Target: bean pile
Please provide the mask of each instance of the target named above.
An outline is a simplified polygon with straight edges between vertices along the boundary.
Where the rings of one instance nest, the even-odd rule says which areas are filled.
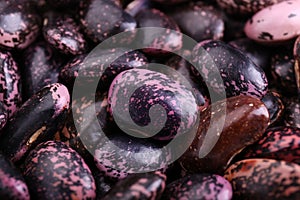
[[[151,200],[184,199],[300,199],[300,0],[246,0],[242,1],[224,0],[84,0],[0,0],[0,199],[18,199],[22,200],[37,199],[147,199]],[[111,39],[112,48],[97,49],[97,55],[91,57],[97,46],[107,39]],[[189,50],[186,40],[187,35],[196,42]],[[90,83],[97,79],[96,91],[89,92]],[[131,50],[130,46],[137,42],[145,48]],[[78,96],[74,90],[85,91],[84,96]],[[117,34],[126,32],[128,37],[118,38]],[[175,150],[166,148],[175,141]],[[149,27],[161,28],[152,32]],[[139,32],[140,27],[149,32]]]

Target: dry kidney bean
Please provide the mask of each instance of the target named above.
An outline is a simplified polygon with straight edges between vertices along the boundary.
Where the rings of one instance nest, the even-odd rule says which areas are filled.
[[[23,3],[12,1],[14,3],[6,2],[1,0],[0,17],[0,46],[9,49],[24,49],[30,45],[37,37],[39,33],[41,24],[41,18],[26,1]]]
[[[282,48],[278,49],[276,49],[271,58],[271,73],[276,86],[279,90],[287,96],[292,96],[296,94],[297,93],[297,89],[295,73],[294,69],[295,61],[293,54],[293,51],[291,45],[287,45]]]
[[[57,139],[61,141],[67,142],[69,146],[76,150],[87,162],[91,161],[94,162],[93,159],[83,143],[82,144],[81,138],[88,137],[90,142],[96,144],[98,141],[98,137],[91,132],[82,130],[77,130],[75,124],[82,123],[87,123],[92,124],[91,117],[91,112],[92,107],[95,107],[100,125],[102,129],[109,130],[112,126],[113,122],[109,115],[107,111],[108,106],[107,99],[107,92],[102,94],[97,95],[97,100],[96,104],[93,104],[93,101],[87,98],[87,97],[79,99],[73,99],[72,104],[73,109],[77,111],[72,113],[71,108],[68,113],[68,114],[63,130],[56,135]],[[85,116],[83,119],[79,117],[81,114]]]
[[[116,186],[110,191],[108,193],[103,199],[103,200],[118,199],[123,200],[138,199],[144,200],[159,199],[163,192],[165,188],[165,184],[166,176],[160,172],[156,172],[154,173],[142,174],[132,175],[123,180],[116,184]]]
[[[43,26],[43,30],[42,30],[45,40],[54,48],[58,49],[61,53],[76,55],[85,53],[88,49],[87,46],[87,42],[83,35],[80,31],[80,27],[76,23],[72,17],[65,14],[61,14],[53,12],[47,12],[44,17]]]
[[[111,83],[116,76],[123,71],[134,68],[141,67],[148,63],[147,57],[142,53],[138,51],[129,51],[129,49],[123,48],[117,48],[115,49],[105,49],[98,51],[98,56],[91,62],[85,61],[87,54],[77,56],[63,67],[60,74],[60,78],[61,82],[68,86],[71,92],[73,87],[75,79],[79,76],[78,72],[80,68],[81,74],[80,74],[81,78],[86,80],[100,76],[101,73],[103,73],[99,84],[99,89],[103,91],[107,91]],[[111,63],[107,63],[107,60],[115,55],[117,53],[122,53],[122,56],[121,56]],[[104,73],[101,71],[105,69]]]
[[[0,51],[0,82],[1,92],[0,99],[3,104],[4,104],[4,109],[9,113],[7,114],[11,117],[20,105],[22,100],[21,91],[21,84],[20,71],[18,65],[15,61],[10,52],[4,51]]]
[[[69,104],[70,98],[69,93],[66,87],[58,83],[57,83],[46,86],[26,101],[18,111],[9,120],[9,126],[2,132],[0,143],[0,151],[11,160],[14,162],[21,160],[33,148],[38,144],[43,141],[51,139],[55,133],[64,121]]]
[[[298,199],[300,194],[299,185],[299,101],[300,89],[299,0],[212,1],[166,0],[137,0],[133,1],[105,0],[72,1],[0,0],[0,176],[0,199],[7,199],[173,199],[181,198],[194,199]],[[145,136],[152,130],[145,130],[147,124],[159,124],[161,117],[151,117],[151,109],[158,102],[167,116],[165,126],[152,138],[136,138],[127,134],[126,128],[132,122],[145,128],[132,131]],[[72,94],[74,82],[80,72],[86,82],[92,79],[101,79],[94,94],[87,94],[81,98]],[[222,86],[213,79],[219,73],[210,66],[212,60],[219,71],[225,87],[226,99],[214,103],[211,92],[221,92]],[[90,48],[112,36],[113,48],[99,50],[98,55],[90,58]],[[173,166],[168,164],[174,158],[173,151],[163,151],[165,146],[177,139],[176,150],[184,152]],[[187,51],[182,48],[187,45],[183,38],[183,32],[200,42]],[[150,32],[135,34],[138,27],[153,27],[168,28],[158,33]],[[132,50],[125,45],[138,42],[148,48]],[[169,68],[144,66],[151,62],[165,63]],[[184,58],[192,58],[192,63],[167,51],[184,52]],[[125,92],[130,85],[140,85],[133,95]],[[185,132],[191,127],[192,136],[177,133],[181,124]],[[114,34],[129,30],[128,37],[118,39]],[[119,53],[123,55],[109,64],[105,62]],[[88,89],[90,85],[82,82],[82,89]],[[96,112],[96,121],[92,116],[93,107]],[[186,141],[192,142],[187,148],[183,147]],[[202,69],[203,78],[195,69]],[[130,114],[126,118],[121,114],[126,111]],[[147,170],[156,172],[136,173]],[[77,123],[86,125],[78,128]],[[103,132],[98,130],[99,124]]]
[[[263,9],[258,12],[250,19],[248,21],[245,26],[245,32],[248,37],[259,42],[266,43],[277,43],[291,39],[295,37],[300,34],[299,27],[300,21],[299,23],[300,13],[300,4],[299,0],[290,0],[286,1],[283,1],[279,3]]]
[[[179,28],[175,21],[162,12],[156,9],[144,9],[139,11],[135,17],[138,23],[138,28],[145,27],[158,27],[165,28],[161,31],[157,32],[149,30],[149,32],[143,34],[139,37],[139,41],[142,42],[143,46],[148,47],[142,50],[146,53],[155,56],[161,56],[167,54],[171,51],[172,52],[179,50],[182,46],[182,35],[179,31]],[[172,32],[168,31],[169,29],[174,30],[179,32]]]
[[[201,42],[195,46],[192,56],[193,60],[199,68],[203,77],[204,81],[207,82],[208,86],[212,88],[217,92],[221,92],[224,87],[226,92],[227,97],[236,96],[242,94],[251,96],[261,98],[266,94],[267,90],[268,82],[265,74],[262,69],[258,66],[250,59],[237,49],[223,42],[219,41],[209,40]],[[217,76],[221,76],[223,83],[217,82]],[[197,69],[195,73],[199,77],[199,72]],[[207,53],[203,53],[203,49],[206,50]],[[211,62],[213,59],[213,63]]]
[[[253,41],[247,38],[239,38],[241,39],[234,40],[229,42],[229,44],[243,51],[243,53],[247,56],[257,65],[264,69],[265,73],[268,74],[270,70],[269,68],[270,64],[270,48],[253,42]]]
[[[95,190],[95,182],[90,170],[81,157],[77,153],[77,152],[70,148],[65,144],[61,142],[48,141],[44,143],[39,144],[35,150],[31,151],[29,155],[26,159],[23,174],[29,187],[31,197],[37,199],[72,199],[76,198],[81,199],[94,199],[96,195]]]
[[[218,40],[223,38],[223,34],[225,26],[224,27],[224,22],[222,17],[222,13],[218,10],[217,10],[211,5],[204,4],[203,2],[192,2],[184,6],[179,5],[171,10],[166,10],[169,16],[171,16],[176,22],[180,28],[182,32],[199,42],[206,39],[211,39]]]
[[[232,183],[233,189],[233,194],[236,199],[299,199],[300,195],[299,190],[300,181],[299,180],[300,169],[300,165],[283,161],[278,161],[270,159],[249,159],[245,160],[242,160],[234,164],[228,168],[226,172],[224,177]]]
[[[205,174],[193,174],[177,180],[167,185],[166,189],[164,193],[163,199],[195,199],[196,196],[199,199],[205,199],[210,200],[208,199],[230,200],[232,197],[232,188],[229,182],[221,176],[217,175]]]
[[[298,147],[300,143],[300,129],[295,127],[286,127],[280,126],[282,127],[277,127],[271,128],[267,130],[262,138],[254,144],[248,147],[244,150],[243,157],[246,158],[267,158],[279,160],[283,160],[300,164],[300,151]]]
[[[194,92],[195,98],[200,110],[204,109],[210,104],[210,100],[206,86],[200,83],[194,75],[191,70],[192,67],[190,63],[189,63],[184,59],[179,56],[174,56],[167,60],[165,64],[166,65],[179,72],[188,82],[191,86]],[[190,56],[190,52],[186,52],[186,56]],[[180,76],[178,80],[180,81]]]
[[[136,26],[136,22],[129,14],[125,12],[113,2],[108,0],[93,0],[89,1],[81,1],[80,8],[80,14],[81,16],[80,21],[83,27],[86,34],[95,42],[100,42],[109,37],[120,32],[128,30],[133,30]]]
[[[115,78],[110,87],[108,97],[108,101],[115,120],[119,119],[121,121],[119,125],[121,127],[132,129],[132,130],[137,129],[136,133],[138,136],[140,131],[132,125],[132,121],[141,126],[148,126],[148,134],[146,128],[142,131],[145,137],[149,134],[151,138],[151,128],[152,126],[156,127],[165,120],[159,117],[163,112],[167,112],[167,118],[165,121],[165,127],[152,138],[159,140],[170,140],[174,138],[177,133],[183,134],[189,131],[197,122],[198,114],[197,103],[191,89],[178,81],[171,80],[172,76],[146,69],[130,69],[121,73]],[[163,107],[163,111],[157,111],[156,119],[152,119],[149,115],[149,111],[152,106],[157,104]],[[128,90],[137,86],[140,86],[132,92]],[[127,121],[126,115],[130,116],[132,118]]]
[[[213,5],[209,5],[202,2],[192,2],[184,6],[180,5],[170,11],[166,11],[176,22],[180,28],[182,32],[199,42],[206,39],[210,39],[219,40],[223,38],[225,26],[224,21],[222,17],[222,12],[214,7]]]
[[[180,163],[184,169],[189,173],[193,172],[198,173],[202,172],[222,174],[234,156],[241,151],[244,147],[253,143],[261,137],[269,124],[269,114],[267,109],[261,101],[255,98],[248,96],[236,96],[216,103],[216,107],[213,111],[210,107],[202,113],[202,115],[196,137],[194,139],[191,145],[179,160]],[[225,120],[223,128],[222,126],[222,120]],[[221,106],[225,105],[226,101],[226,108]]]
[[[108,141],[106,141],[102,138],[98,136],[95,137],[99,140],[95,142],[96,146],[94,154],[96,164],[99,170],[105,173],[105,176],[109,177],[114,180],[120,180],[125,178],[129,175],[135,173],[136,171],[143,170],[147,171],[156,168],[165,171],[166,162],[166,158],[171,155],[164,153],[161,149],[161,145],[148,140],[138,139],[134,137],[129,137],[125,135],[125,133],[118,129],[116,130],[112,130],[108,136],[110,142],[120,148],[118,149],[114,148],[112,145],[108,145]],[[131,166],[127,166],[125,162],[130,162]],[[136,158],[139,154],[141,158]]]
[[[24,51],[22,58],[23,64],[21,68],[23,80],[22,82],[23,96],[26,100],[36,93],[41,89],[46,86],[50,84],[58,82],[58,76],[60,72],[61,66],[64,61],[61,58],[60,54],[56,53],[47,42],[41,40],[33,44]]]

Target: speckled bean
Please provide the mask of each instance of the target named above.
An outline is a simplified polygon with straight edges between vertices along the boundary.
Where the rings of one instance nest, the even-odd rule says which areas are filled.
[[[96,199],[96,191],[95,181],[90,170],[81,157],[73,150],[63,143],[60,142],[48,141],[37,146],[28,156],[25,161],[25,167],[23,171],[24,176],[29,188],[31,197],[35,199]]]
[[[24,62],[21,69],[22,73],[23,85],[23,89],[22,93],[24,98],[26,100],[36,93],[44,87],[50,84],[58,82],[58,77],[61,67],[63,60],[60,55],[55,52],[46,42],[42,40],[43,41],[38,41],[25,50],[22,57]]]
[[[230,200],[232,197],[232,189],[231,184],[227,180],[222,177],[218,175],[208,174],[193,174],[177,180],[167,185],[166,189],[162,198],[163,199],[175,200],[180,199],[199,200],[203,199],[208,200]]]
[[[9,121],[9,125],[2,136],[0,142],[0,149],[4,155],[6,155],[11,161],[16,162],[21,160],[29,151],[40,143],[47,140],[52,139],[56,131],[58,131],[64,121],[69,104],[70,98],[67,88],[61,84],[56,83],[45,87],[25,102],[22,106]]]
[[[248,21],[245,25],[245,32],[248,37],[258,42],[265,43],[278,43],[297,37],[300,33],[300,0],[287,0],[274,5],[269,6],[263,9],[258,12],[252,17]]]
[[[0,50],[0,101],[4,103],[4,107],[7,112],[8,112],[8,116],[11,117],[18,108],[20,105],[22,101],[21,90],[21,82],[20,73],[18,65],[15,61],[10,52]]]
[[[65,14],[58,13],[52,12],[46,12],[43,23],[43,29],[42,29],[45,40],[54,48],[65,54],[77,55],[85,53],[88,49],[88,46],[83,34],[80,31],[80,27],[76,23],[72,17]]]
[[[294,162],[300,165],[300,151],[299,147],[300,143],[300,129],[295,127],[284,127],[275,127],[267,130],[263,137],[258,141],[254,144],[246,148],[243,154],[245,158],[266,158],[280,160],[284,160],[290,162]]]
[[[300,166],[296,164],[283,161],[278,161],[270,159],[246,159],[238,162],[234,164],[227,169],[224,177],[232,183],[233,189],[233,193],[235,198],[240,199],[264,199],[268,200],[281,199],[300,199],[300,190],[299,192],[300,180],[299,178],[300,174]]]
[[[146,34],[146,32],[142,33],[139,37],[139,42],[141,42],[143,47],[144,47],[143,52],[144,52],[150,55],[159,57],[167,54],[171,51],[172,52],[180,50],[182,46],[182,35],[179,30],[180,30],[178,26],[175,21],[159,10],[155,9],[144,9],[139,11],[135,17],[138,23],[138,28],[149,27],[159,27],[164,29],[158,31],[154,29],[153,31],[149,30]],[[173,30],[172,32],[169,30]]]
[[[192,58],[196,65],[199,69],[201,73],[206,84],[218,93],[222,92],[222,88],[224,88],[226,92],[226,96],[229,97],[240,95],[240,94],[252,96],[258,98],[262,98],[266,94],[267,90],[268,82],[265,74],[261,67],[257,66],[252,60],[239,50],[221,41],[208,40],[199,43],[195,46],[192,54]],[[194,69],[196,76],[199,77],[199,72]],[[220,75],[223,81],[217,82],[218,78]],[[206,52],[204,53],[204,49]]]
[[[3,3],[0,9],[0,47],[8,49],[24,49],[30,45],[37,37],[39,33],[41,25],[41,19],[39,15],[29,6],[28,6],[26,2],[22,4],[18,3],[19,2],[11,1],[14,3]]]
[[[160,172],[154,172],[156,173],[140,174],[132,175],[123,180],[122,180],[113,187],[103,199],[104,200],[112,200],[110,199],[119,200],[129,200],[133,199],[146,200],[156,200],[160,199],[161,195],[165,188],[165,186],[166,176]]]
[[[149,127],[141,132],[141,130],[137,130],[136,134],[151,137],[153,127],[159,127],[162,123],[166,123],[159,132],[153,136],[154,139],[161,140],[171,140],[178,134],[184,134],[190,131],[195,125],[198,119],[197,102],[192,90],[187,86],[176,80],[171,80],[172,77],[162,73],[145,69],[130,69],[119,74],[114,80],[109,89],[108,100],[112,114],[115,120],[122,120],[122,124],[118,124],[126,130],[132,130],[134,133],[133,123],[143,127]],[[156,111],[156,117],[151,118],[149,114],[151,107],[157,104],[160,105],[164,110]],[[165,112],[167,116],[165,122],[162,120]]]

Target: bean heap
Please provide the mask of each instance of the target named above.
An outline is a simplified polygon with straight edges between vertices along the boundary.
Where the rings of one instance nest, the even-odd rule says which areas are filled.
[[[41,0],[0,0],[0,199],[18,199],[22,200],[37,199],[147,199],[151,200],[182,199],[300,199],[300,0],[213,0]],[[112,48],[99,48],[95,57],[95,49],[109,38]],[[187,43],[187,37],[196,42],[190,49],[186,49]],[[89,92],[92,80],[98,80],[95,91]],[[167,148],[173,141],[177,141],[175,150]],[[137,49],[128,48],[137,43],[144,48]],[[77,96],[76,90],[86,91],[83,96]],[[121,33],[126,33],[127,37],[117,37]],[[157,33],[148,27],[156,27]],[[149,31],[139,32],[140,28]]]

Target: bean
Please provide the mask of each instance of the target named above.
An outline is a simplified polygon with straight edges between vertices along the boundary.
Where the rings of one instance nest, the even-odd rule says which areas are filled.
[[[209,199],[299,199],[299,97],[300,93],[299,46],[299,0],[210,1],[170,0],[76,0],[72,1],[0,0],[0,172],[2,179],[0,183],[0,198],[10,199]],[[91,91],[93,81],[97,81],[95,91]],[[79,90],[84,96],[77,95]]]

